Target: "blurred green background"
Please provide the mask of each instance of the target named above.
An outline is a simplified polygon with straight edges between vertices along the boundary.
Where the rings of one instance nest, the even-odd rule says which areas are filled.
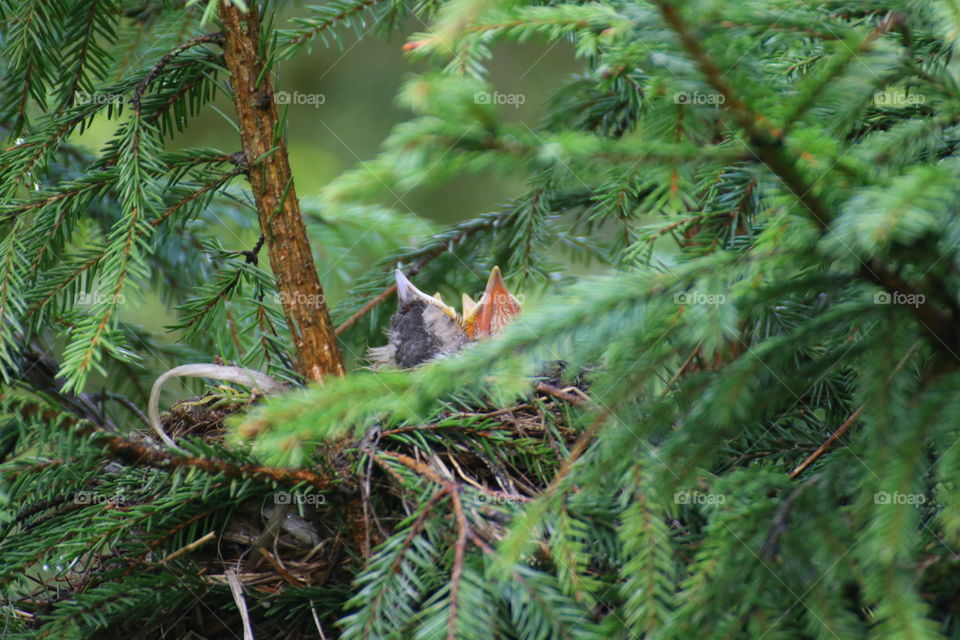
[[[323,95],[323,105],[290,104],[288,108],[288,150],[298,193],[301,198],[314,195],[336,175],[374,157],[393,126],[411,116],[395,104],[400,86],[413,74],[430,70],[430,62],[411,60],[401,49],[411,33],[426,31],[429,25],[410,17],[401,29],[386,37],[375,30],[371,21],[357,32],[345,31],[342,48],[327,48],[318,39],[292,59],[281,64],[276,83],[278,91]],[[506,121],[523,122],[535,130],[541,117],[548,92],[561,79],[584,65],[573,57],[572,46],[532,42],[525,45],[496,45],[489,79],[498,92],[523,94],[526,102],[518,107],[502,105],[502,113]],[[525,183],[521,176],[507,180],[486,175],[466,176],[440,188],[419,189],[389,197],[382,203],[443,224],[474,217],[522,191]],[[233,106],[223,94],[173,142],[172,147],[212,146],[229,152],[241,148],[236,131],[226,118],[233,119]],[[78,140],[93,152],[108,140],[116,126],[116,122],[98,121]],[[308,15],[306,2],[288,2],[278,14],[277,27],[290,28],[289,18]]]

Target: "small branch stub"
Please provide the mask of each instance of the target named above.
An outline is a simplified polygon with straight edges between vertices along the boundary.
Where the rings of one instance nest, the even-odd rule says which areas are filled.
[[[249,169],[249,179],[270,261],[295,347],[299,371],[308,381],[321,381],[326,374],[342,375],[344,371],[340,352],[308,241],[295,190],[284,141],[276,132],[280,131],[271,75],[264,72],[260,49],[260,17],[256,4],[252,2],[246,14],[231,3],[222,3],[218,11],[224,27],[226,65],[231,74],[231,84],[245,156]]]

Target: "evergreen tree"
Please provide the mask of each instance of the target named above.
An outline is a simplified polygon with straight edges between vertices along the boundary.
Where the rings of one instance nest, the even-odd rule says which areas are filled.
[[[960,33],[960,11],[950,2],[599,1],[575,2],[332,0],[284,26],[273,20],[276,3],[145,1],[131,8],[113,0],[3,0],[0,124],[11,141],[0,155],[0,373],[2,380],[0,579],[8,637],[679,638],[960,638],[956,594],[960,592],[959,389],[960,329],[959,178],[960,86],[953,52]],[[376,158],[334,180],[315,202],[298,203],[284,144],[285,112],[277,109],[272,71],[313,46],[340,46],[343,32],[369,22],[388,32],[412,14],[428,26],[403,47],[429,69],[409,80],[399,98],[413,115],[395,129]],[[362,369],[358,354],[383,341],[397,264],[426,291],[475,292],[495,264],[524,295],[524,310],[501,335],[410,371]],[[218,358],[266,371],[290,383],[291,391],[262,399],[232,386],[174,405],[164,422],[186,452],[164,449],[143,426],[144,386],[168,364]],[[509,121],[486,69],[500,43],[570,42],[583,70],[556,87],[538,128]],[[379,204],[385,192],[441,183],[468,172],[523,175],[529,188],[495,211],[410,239],[410,215]],[[239,134],[235,148],[166,150],[220,90],[233,97]],[[306,234],[315,253],[353,261],[363,251],[380,255],[329,315]],[[117,317],[123,301],[155,289],[178,315],[175,344]],[[95,155],[69,143],[97,115],[109,118],[115,136]],[[262,238],[246,251],[229,251],[218,239],[225,223]],[[579,263],[598,273],[576,282]],[[246,176],[253,206],[240,193]]]

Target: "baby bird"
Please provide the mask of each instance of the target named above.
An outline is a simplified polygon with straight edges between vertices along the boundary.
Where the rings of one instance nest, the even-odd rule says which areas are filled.
[[[401,271],[397,270],[395,275],[399,305],[390,322],[387,345],[370,349],[367,356],[374,367],[386,365],[403,368],[411,368],[425,362],[457,352],[469,342],[498,333],[520,310],[520,304],[506,288],[498,267],[493,267],[484,292],[476,303],[467,295],[463,294],[463,316],[459,315],[437,295],[432,297],[417,289]],[[178,366],[166,372],[155,381],[148,402],[148,411],[150,424],[162,441],[175,450],[184,452],[165,432],[160,422],[159,403],[162,386],[169,379],[175,377],[198,377],[218,379],[233,382],[257,389],[265,394],[277,393],[284,388],[284,384],[265,374],[248,368],[209,363],[201,363]]]
[[[454,309],[442,301],[439,296],[432,297],[417,289],[398,268],[395,273],[398,307],[391,319],[387,334],[389,343],[382,347],[370,348],[368,358],[375,365],[391,365],[403,368],[411,368],[424,362],[456,352],[466,343],[467,339]]]
[[[454,308],[444,303],[439,295],[430,296],[416,288],[399,269],[395,273],[398,301],[398,309],[391,318],[387,333],[388,345],[369,349],[368,358],[374,367],[387,366],[411,368],[428,361],[455,353],[470,341],[498,333],[520,309],[520,305],[507,289],[498,268],[494,267],[482,296],[476,304],[469,296],[463,295],[463,316],[458,315]]]

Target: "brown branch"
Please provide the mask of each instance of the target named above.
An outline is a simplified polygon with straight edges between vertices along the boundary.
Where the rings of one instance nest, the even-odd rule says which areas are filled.
[[[340,334],[348,329],[376,306],[391,296],[396,290],[396,285],[393,284],[369,301],[360,309],[352,315],[335,329],[335,335],[339,336]]]
[[[655,241],[664,235],[671,232],[677,228],[689,223],[696,221],[700,221],[703,217],[702,215],[694,215],[669,224],[660,229],[653,235],[647,239],[647,242],[651,242]]]
[[[691,352],[674,375],[666,385],[663,395],[665,395],[676,382],[685,374],[700,352],[703,344],[702,340]]]
[[[450,608],[448,616],[448,623],[447,640],[456,640],[456,624],[459,605],[459,595],[465,558],[465,555],[469,532],[469,528],[459,495],[459,489],[450,491],[451,498],[457,524],[458,533],[454,551],[454,561],[451,573],[451,585]]]
[[[865,409],[866,404],[863,404],[833,433],[809,456],[788,475],[791,479],[795,478],[806,469],[839,439],[852,425]],[[919,342],[915,342],[897,364],[887,377],[887,382],[891,381],[894,376],[899,372],[919,346]]]
[[[71,418],[68,425],[79,435],[96,434],[98,442],[105,446],[111,455],[132,466],[147,466],[169,471],[193,468],[208,474],[220,474],[232,478],[247,478],[290,486],[306,483],[320,490],[328,490],[337,482],[332,478],[318,474],[308,469],[291,469],[250,465],[236,465],[222,460],[182,456],[157,447],[146,441],[130,440],[95,426],[78,418]],[[19,405],[18,415],[25,419],[37,416],[46,421],[53,421],[61,415],[38,404],[24,404]]]
[[[453,481],[442,477],[435,470],[424,464],[405,454],[387,451],[382,451],[374,455],[378,458],[382,456],[390,458],[435,483],[445,487],[450,488],[454,486]]]
[[[536,391],[577,406],[584,406],[588,403],[584,398],[573,394],[541,381],[535,387]]]
[[[231,74],[231,85],[245,155],[250,170],[248,176],[257,209],[262,234],[266,239],[271,264],[295,347],[299,371],[307,380],[317,382],[329,374],[342,375],[345,370],[309,244],[294,185],[285,144],[280,134],[282,127],[277,111],[271,74],[265,68],[260,49],[260,19],[257,6],[252,2],[246,14],[231,3],[221,3],[218,14],[225,28],[225,63]]]
[[[835,431],[811,454],[789,474],[790,479],[794,479],[804,471],[840,438],[849,429],[864,410],[867,405],[862,405]]]
[[[111,454],[132,466],[142,465],[170,471],[180,468],[194,468],[208,474],[220,474],[232,478],[248,478],[264,481],[270,481],[289,486],[306,483],[318,489],[327,490],[333,486],[334,482],[331,478],[322,476],[307,469],[289,469],[264,466],[236,465],[220,460],[178,455],[145,443],[135,442],[110,434],[105,433],[102,439]]]

